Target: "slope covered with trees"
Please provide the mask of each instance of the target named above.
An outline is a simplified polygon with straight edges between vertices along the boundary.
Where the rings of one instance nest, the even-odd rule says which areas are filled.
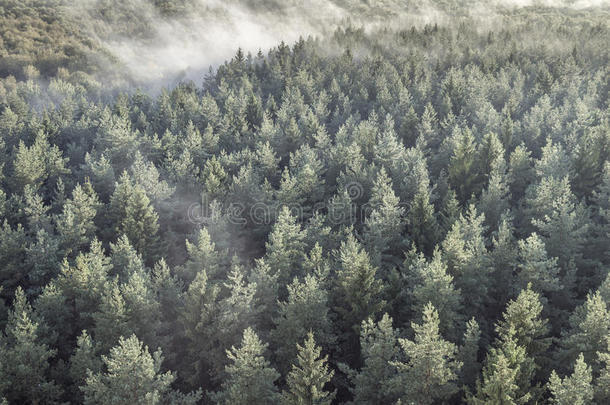
[[[46,66],[42,45],[1,47],[16,62],[0,74],[0,399],[9,404],[77,403],[94,404],[442,404],[609,403],[610,397],[610,34],[608,14],[602,10],[529,8],[506,11],[489,28],[468,17],[417,27],[369,30],[345,24],[328,37],[304,39],[252,55],[241,50],[198,83],[186,82],[156,94],[108,85],[94,71],[76,65],[80,57],[67,53]],[[4,1],[0,14],[17,29],[31,25],[27,32],[56,32],[34,19],[53,25],[37,2]],[[191,3],[155,2],[162,14],[177,16]],[[77,52],[98,52],[85,36]],[[70,25],[59,22],[56,28],[73,41]],[[13,28],[3,25],[3,38]]]

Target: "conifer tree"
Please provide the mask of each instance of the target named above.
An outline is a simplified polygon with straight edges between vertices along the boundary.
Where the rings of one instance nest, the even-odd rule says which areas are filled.
[[[297,363],[292,365],[292,368],[287,377],[287,382],[288,390],[283,392],[282,404],[297,405],[330,405],[335,397],[336,393],[325,390],[325,386],[330,382],[334,375],[334,371],[329,369],[327,362],[329,356],[321,357],[321,348],[316,346],[312,332],[309,332],[303,346],[297,344]]]
[[[501,222],[497,234],[492,237],[492,244],[493,248],[490,252],[490,257],[493,269],[491,275],[491,284],[490,293],[494,298],[491,304],[494,313],[499,315],[504,309],[509,299],[516,292],[511,290],[510,286],[517,284],[515,278],[515,269],[517,265],[518,250],[514,235],[514,229],[511,219],[504,217]],[[525,288],[524,284],[521,288]]]
[[[157,351],[151,355],[147,347],[142,344],[134,334],[126,339],[120,338],[117,345],[111,349],[108,356],[101,355],[105,366],[105,371],[95,373],[89,369],[85,384],[81,388],[84,395],[84,404],[148,404],[163,403],[181,397],[177,403],[188,404],[194,404],[199,400],[200,394],[196,393],[182,396],[172,391],[171,386],[176,376],[170,372],[161,373],[161,366],[163,359],[161,352]]]
[[[610,338],[607,338],[607,349],[603,351],[597,353],[599,361],[603,366],[595,383],[595,399],[598,404],[607,403],[610,399]]]
[[[286,285],[291,281],[294,276],[298,275],[298,270],[304,257],[304,239],[305,235],[295,217],[291,215],[289,208],[285,206],[281,209],[276,223],[275,223],[266,243],[266,256],[265,261],[269,266],[274,274],[278,273],[278,282],[282,285]]]
[[[548,258],[545,246],[540,237],[534,233],[526,239],[518,242],[519,250],[519,270],[518,277],[520,288],[525,288],[530,283],[535,291],[541,291],[548,297],[550,293],[560,290],[562,287],[560,280],[559,268],[557,266],[557,258]]]
[[[449,180],[453,190],[455,190],[458,199],[462,204],[469,200],[473,193],[478,195],[477,182],[477,177],[475,159],[475,151],[476,147],[474,137],[472,133],[469,129],[463,129],[455,140],[456,144],[451,159],[448,170]]]
[[[423,309],[431,303],[438,312],[440,321],[440,330],[443,335],[457,339],[457,335],[462,323],[460,315],[462,306],[462,300],[460,295],[460,291],[455,288],[453,281],[453,277],[447,273],[447,267],[440,255],[440,251],[436,250],[431,260],[427,262],[422,254],[421,254],[414,260],[409,269],[409,281],[408,300],[412,305],[412,311],[417,314],[423,313]]]
[[[334,299],[336,304],[334,308],[341,317],[340,323],[347,345],[347,352],[352,353],[357,347],[357,340],[358,332],[361,322],[377,314],[385,304],[382,298],[383,284],[376,276],[377,269],[372,265],[368,255],[352,234],[342,243],[338,253],[339,264],[335,288]]]
[[[462,367],[460,371],[461,383],[467,386],[473,386],[478,375],[481,369],[481,365],[478,359],[478,354],[480,345],[481,331],[479,326],[475,319],[473,318],[467,322],[463,340],[463,344],[459,347],[457,359],[462,363]]]
[[[211,398],[216,404],[231,405],[266,405],[279,403],[281,397],[274,383],[280,376],[263,355],[268,345],[262,343],[258,336],[250,327],[244,331],[240,348],[233,347],[227,351],[227,356],[231,363],[225,367],[227,376],[223,383],[220,391],[211,394]]]
[[[180,321],[186,341],[184,349],[184,359],[186,363],[183,367],[190,371],[185,378],[194,386],[201,385],[210,379],[212,356],[212,349],[210,345],[214,342],[213,337],[214,330],[210,327],[217,311],[217,299],[219,292],[219,288],[209,283],[205,271],[200,271],[195,277],[184,296],[184,309],[180,313]]]
[[[457,375],[462,365],[456,358],[457,346],[443,339],[439,331],[439,321],[438,314],[432,305],[428,304],[424,309],[422,324],[411,323],[415,333],[415,340],[399,338],[399,343],[407,360],[405,362],[393,360],[390,364],[397,368],[398,375],[394,378],[391,387],[400,395],[400,400],[406,403],[432,404],[438,401],[445,401],[458,391],[457,382]]]
[[[396,374],[394,368],[390,366],[390,362],[395,361],[399,356],[398,337],[398,331],[392,327],[392,319],[386,312],[377,323],[370,318],[362,322],[360,333],[360,345],[363,364],[359,371],[349,370],[348,375],[353,386],[352,391],[355,403],[369,405],[393,402],[399,397],[389,389],[388,384]]]
[[[88,372],[97,373],[101,372],[102,364],[101,358],[97,356],[97,348],[87,331],[83,330],[81,334],[77,339],[77,346],[69,361],[69,372],[74,388],[71,394],[72,395],[82,401],[82,393],[79,387],[85,384],[86,379]]]
[[[484,237],[484,215],[479,215],[474,205],[470,205],[466,216],[461,215],[453,225],[442,244],[442,256],[448,267],[450,273],[454,278],[456,287],[460,289],[463,295],[469,298],[471,304],[467,307],[467,315],[473,316],[482,314],[483,309],[490,286],[489,275],[491,271],[489,264],[489,258]]]
[[[41,335],[42,325],[35,317],[22,289],[18,287],[15,293],[13,308],[9,311],[7,324],[4,333],[0,338],[0,382],[1,394],[12,403],[55,403],[61,393],[61,388],[54,381],[49,378],[50,365],[49,361],[56,355],[56,350],[50,348],[43,341]]]
[[[388,261],[388,254],[391,257],[401,251],[402,243],[402,231],[404,227],[404,209],[400,207],[400,202],[393,190],[391,180],[382,167],[373,186],[368,206],[371,211],[365,223],[364,241],[372,255],[373,260],[378,266]]]
[[[561,378],[557,375],[555,371],[552,372],[549,381],[549,389],[552,396],[551,403],[559,405],[589,405],[593,403],[594,390],[592,384],[593,378],[591,368],[585,363],[583,355],[581,353],[574,364],[574,370],[572,375]]]
[[[606,351],[607,345],[607,338],[610,334],[610,311],[604,297],[602,297],[601,291],[589,293],[584,303],[575,309],[573,314],[569,317],[569,326],[565,335],[561,341],[563,349],[558,355],[562,362],[573,362],[578,353],[582,353],[586,363],[593,367],[595,373],[597,370],[597,353]]]
[[[279,302],[278,317],[273,320],[276,326],[271,333],[272,340],[275,344],[277,360],[280,371],[288,371],[290,364],[296,355],[294,343],[303,340],[307,335],[308,331],[313,331],[318,341],[325,347],[329,348],[334,343],[334,339],[328,312],[328,294],[316,277],[308,274],[302,282],[295,278],[288,287],[288,300]]]
[[[408,230],[411,237],[419,249],[426,254],[430,254],[437,242],[439,235],[438,223],[435,215],[435,211],[430,199],[430,192],[428,184],[420,183],[407,215]]]
[[[476,390],[475,394],[467,393],[466,402],[471,405],[498,404],[504,404],[517,405],[529,403],[532,399],[529,383],[532,371],[531,359],[527,357],[525,348],[518,345],[510,335],[507,340],[501,342],[500,346],[491,348],[487,356],[481,377],[476,384]]]
[[[210,279],[215,279],[220,271],[223,264],[224,255],[217,251],[215,244],[212,240],[207,228],[202,228],[198,234],[196,244],[186,240],[186,247],[188,258],[185,264],[181,270],[181,276],[186,283],[190,283],[200,271],[204,270]]]
[[[80,250],[80,248],[88,243],[94,235],[96,230],[96,226],[94,222],[100,203],[89,181],[82,186],[77,184],[72,193],[72,199],[67,200],[63,205],[63,212],[57,219],[57,228],[62,240],[62,245],[67,253]]]
[[[527,288],[521,291],[515,300],[510,301],[500,320],[496,326],[496,331],[500,341],[514,340],[516,345],[525,348],[527,356],[540,362],[544,360],[542,356],[550,344],[548,321],[541,317],[543,308],[539,294],[533,291],[530,283]]]

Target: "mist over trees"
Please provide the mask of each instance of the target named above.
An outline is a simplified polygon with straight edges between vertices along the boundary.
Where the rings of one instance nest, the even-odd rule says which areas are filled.
[[[337,12],[338,20],[308,19],[301,39],[260,44],[258,52],[236,47],[229,58],[195,80],[136,79],[127,59],[108,44],[111,36],[154,42],[162,25],[186,20],[191,12],[210,18],[235,9],[285,22],[295,16],[295,2],[230,1],[225,6],[197,1],[87,1],[74,8],[62,0],[0,0],[0,391],[0,403],[13,404],[605,404],[610,402],[610,22],[607,4],[564,1],[556,8],[545,2],[495,3],[486,10],[479,2],[382,3],[349,1],[318,2]],[[395,21],[386,27],[364,24],[382,16]],[[407,24],[409,18],[426,15],[426,22]]]

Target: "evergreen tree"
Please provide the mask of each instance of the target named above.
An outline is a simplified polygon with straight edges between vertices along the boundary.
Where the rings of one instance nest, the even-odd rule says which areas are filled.
[[[573,374],[562,379],[553,370],[549,380],[549,389],[552,396],[551,403],[561,405],[585,405],[594,404],[593,400],[594,392],[592,384],[592,372],[585,362],[582,354],[580,354],[576,361]]]
[[[579,352],[583,354],[586,363],[594,367],[594,372],[597,372],[597,353],[606,351],[607,345],[607,338],[610,334],[610,312],[606,301],[599,291],[593,293],[589,293],[584,303],[575,309],[573,314],[569,317],[569,327],[561,342],[563,349],[558,355],[563,364],[574,361]]]
[[[0,382],[1,394],[12,403],[57,403],[62,388],[49,378],[50,366],[50,361],[56,354],[56,350],[50,348],[42,341],[41,330],[43,326],[35,317],[22,289],[17,287],[12,309],[9,313],[8,319],[4,333],[0,338]]]
[[[456,287],[471,301],[466,314],[472,316],[482,314],[490,286],[489,275],[491,270],[489,264],[489,258],[484,238],[484,216],[478,214],[475,206],[471,205],[465,217],[461,215],[453,225],[442,244],[442,256],[447,264],[450,273],[454,278]]]
[[[316,346],[312,332],[309,332],[303,346],[297,345],[298,354],[297,357],[297,364],[293,364],[292,369],[287,377],[287,382],[288,390],[283,393],[283,399],[281,403],[299,405],[330,405],[335,397],[335,392],[329,392],[324,388],[331,380],[334,374],[334,370],[329,370],[327,363],[328,356],[320,358],[321,349]]]
[[[472,194],[478,194],[477,183],[477,176],[475,160],[475,151],[476,147],[474,137],[472,133],[468,128],[460,131],[455,142],[455,146],[448,169],[449,181],[452,188],[456,192],[458,200],[463,204],[471,198]]]
[[[341,317],[339,323],[344,334],[344,338],[347,342],[346,352],[352,355],[357,348],[357,340],[358,332],[361,322],[377,314],[385,304],[381,297],[383,289],[383,284],[376,276],[377,269],[371,263],[368,255],[352,234],[342,243],[338,253],[339,265],[335,287],[334,298],[336,304],[334,308]]]
[[[57,219],[57,228],[62,240],[62,245],[67,253],[80,250],[84,245],[88,244],[91,239],[95,234],[96,226],[94,222],[100,203],[94,190],[88,181],[84,186],[77,185],[72,192],[72,199],[66,201],[63,205],[63,212]]]
[[[598,404],[607,403],[610,399],[610,338],[607,338],[608,345],[606,350],[601,352],[597,353],[599,362],[605,366],[601,370],[598,378],[595,383],[595,398]]]
[[[535,232],[531,236],[524,240],[518,242],[519,250],[519,271],[518,276],[520,288],[525,288],[530,282],[534,290],[543,292],[548,297],[550,293],[557,291],[561,289],[559,269],[557,266],[557,258],[548,258],[545,246],[540,237]]]
[[[281,398],[274,383],[280,376],[270,365],[263,355],[268,345],[262,343],[256,334],[252,329],[248,328],[244,332],[240,348],[233,347],[226,352],[231,364],[226,366],[227,377],[223,382],[221,391],[211,394],[211,399],[218,404],[236,405],[277,404]]]
[[[428,304],[424,309],[422,324],[411,323],[415,333],[415,340],[399,338],[399,343],[407,360],[405,362],[395,361],[389,363],[396,368],[398,375],[392,380],[391,387],[400,395],[400,400],[409,403],[432,404],[438,401],[445,401],[458,391],[457,383],[457,375],[462,365],[456,358],[457,346],[443,339],[439,331],[439,321],[438,314],[432,305]]]
[[[110,202],[110,208],[114,221],[114,230],[116,234],[125,235],[137,250],[146,259],[148,263],[152,265],[157,258],[159,249],[157,232],[159,228],[158,221],[158,215],[155,211],[144,189],[138,185],[133,185],[131,180],[125,172],[116,186]]]
[[[354,398],[354,403],[369,405],[393,402],[398,398],[396,394],[392,393],[388,384],[396,374],[394,368],[390,366],[390,362],[395,361],[399,356],[398,339],[398,331],[392,327],[392,318],[385,313],[377,324],[370,318],[362,322],[360,333],[360,345],[363,364],[359,371],[348,370],[348,375],[353,386],[352,391]]]
[[[120,338],[117,346],[112,348],[108,356],[102,356],[106,371],[95,373],[89,369],[85,384],[81,388],[84,394],[84,404],[149,404],[166,403],[177,398],[181,399],[175,403],[194,404],[200,399],[200,393],[194,393],[182,396],[172,391],[171,385],[175,379],[175,375],[170,372],[161,373],[161,364],[163,360],[161,352],[157,351],[151,355],[147,346],[143,346],[136,336],[132,336],[126,339]]]
[[[442,258],[440,252],[436,250],[431,261],[427,262],[421,253],[412,263],[409,270],[409,279],[408,302],[412,303],[412,311],[417,314],[423,313],[423,309],[431,303],[438,312],[440,321],[440,330],[443,335],[456,338],[462,322],[460,315],[462,306],[462,300],[460,295],[460,291],[455,288],[453,282],[453,277],[447,273],[447,267]]]
[[[430,199],[431,194],[428,184],[420,183],[407,215],[408,230],[411,237],[419,249],[426,254],[430,254],[432,250],[437,242],[439,235],[438,223],[435,215],[435,211]]]
[[[404,209],[400,207],[400,202],[393,190],[391,181],[382,167],[373,186],[368,206],[371,211],[365,222],[364,242],[371,252],[374,262],[378,265],[388,262],[388,256],[391,258],[401,251],[402,243],[402,231],[404,227]]]
[[[291,281],[293,277],[299,275],[298,270],[304,257],[304,239],[305,235],[295,217],[291,215],[289,208],[285,206],[281,210],[266,243],[266,254],[265,261],[269,266],[274,274],[277,273],[280,285],[286,285]]]
[[[272,340],[277,348],[275,353],[280,371],[288,371],[291,361],[295,358],[296,354],[293,342],[303,340],[307,335],[308,331],[312,331],[322,345],[329,348],[334,343],[334,339],[328,312],[328,294],[317,278],[311,275],[307,275],[302,282],[295,278],[288,287],[288,299],[279,303],[278,317],[273,320],[276,326],[271,333]]]
[[[88,371],[94,373],[100,373],[102,366],[102,362],[100,358],[97,354],[97,347],[93,342],[87,331],[83,330],[83,331],[77,340],[77,346],[69,361],[69,374],[74,386],[73,392],[70,393],[74,398],[78,398],[81,402],[83,400],[81,391],[79,387],[85,384]]]
[[[548,337],[549,329],[547,320],[542,318],[541,315],[543,308],[539,294],[533,291],[530,283],[527,288],[521,291],[515,300],[510,301],[508,305],[496,327],[496,331],[499,337],[500,341],[514,340],[516,345],[525,348],[527,356],[540,362],[544,361],[543,355],[551,343]]]
[[[478,354],[480,345],[481,331],[479,326],[475,319],[473,318],[467,322],[462,344],[459,348],[457,358],[463,365],[460,371],[461,383],[469,387],[473,385],[481,369],[481,365],[478,359]]]
[[[204,382],[209,381],[214,352],[211,346],[215,341],[213,335],[215,331],[211,327],[217,311],[217,299],[219,292],[218,287],[209,283],[205,271],[200,271],[189,286],[184,298],[184,309],[180,313],[180,322],[184,330],[185,341],[184,354],[184,368],[188,370],[187,380],[194,386],[203,385]]]
[[[476,384],[476,394],[467,393],[466,402],[472,405],[495,404],[505,404],[516,405],[529,403],[532,399],[529,389],[529,378],[531,378],[531,360],[527,357],[525,348],[517,345],[511,335],[508,340],[503,341],[499,347],[491,348],[487,356],[482,375]],[[524,387],[523,380],[527,383]]]
[[[186,239],[186,247],[188,258],[185,264],[181,270],[181,275],[185,282],[190,283],[200,271],[205,270],[206,274],[212,279],[220,276],[221,268],[225,259],[224,255],[217,251],[215,244],[212,240],[207,228],[202,228],[198,234],[196,243],[192,243]]]

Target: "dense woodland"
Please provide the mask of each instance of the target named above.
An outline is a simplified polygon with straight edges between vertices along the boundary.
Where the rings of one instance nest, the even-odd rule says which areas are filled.
[[[607,11],[535,8],[515,9],[488,25],[464,17],[442,24],[369,30],[346,24],[326,38],[310,37],[253,54],[241,51],[197,82],[185,82],[157,93],[129,87],[118,62],[50,2],[1,0],[0,5],[0,355],[0,396],[5,404],[535,404],[610,404],[610,20]],[[179,13],[189,2],[156,2],[164,13]]]

